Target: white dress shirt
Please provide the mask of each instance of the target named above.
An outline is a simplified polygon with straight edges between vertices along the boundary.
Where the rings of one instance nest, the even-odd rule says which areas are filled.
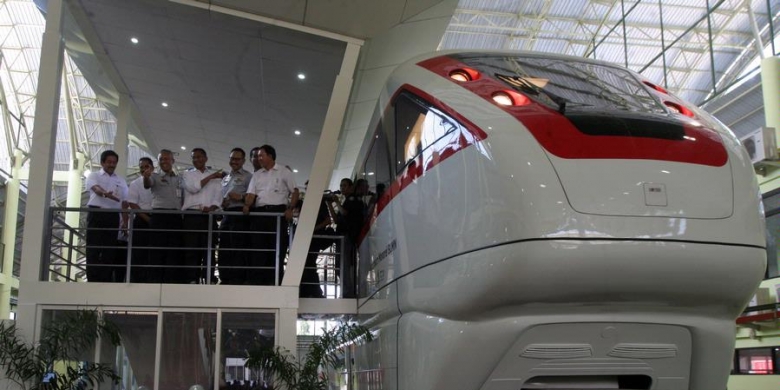
[[[296,186],[292,172],[277,163],[269,170],[261,169],[253,173],[246,193],[256,194],[255,206],[288,205],[289,201],[288,199],[291,193],[295,190]]]
[[[124,178],[120,177],[114,173],[110,175],[102,168],[98,171],[91,172],[88,177],[86,183],[86,188],[90,193],[90,197],[87,205],[103,208],[116,209],[121,209],[121,202],[126,199],[128,187]],[[91,190],[95,185],[99,185],[104,191],[113,193],[120,201],[118,201],[98,195],[95,191]]]
[[[209,181],[205,186],[201,186],[201,180],[215,172],[214,170],[206,169],[202,172],[194,168],[185,171],[182,175],[184,190],[184,201],[182,206],[182,210],[192,209],[196,209],[200,210],[204,207],[216,206],[219,207],[222,201],[221,184],[221,178],[215,178]]]
[[[137,205],[144,210],[151,210],[153,197],[151,190],[144,188],[143,177],[139,177],[132,182],[131,182],[128,188],[128,193],[127,200],[129,203],[133,203]]]

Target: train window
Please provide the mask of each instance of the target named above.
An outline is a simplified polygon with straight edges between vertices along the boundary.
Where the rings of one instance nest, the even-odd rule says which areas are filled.
[[[437,110],[432,108],[427,104],[406,93],[400,95],[395,103],[396,137],[396,172],[400,172],[415,158],[423,154],[423,160],[428,160],[425,155],[435,143],[447,135],[455,132],[459,127],[456,122]]]
[[[362,178],[366,179],[371,187],[376,189],[387,188],[392,178],[391,171],[390,156],[388,144],[384,129],[383,123],[380,123],[374,136],[375,137],[360,174]]]
[[[767,347],[763,348],[756,348],[736,349],[733,364],[732,374],[767,375],[776,374],[780,374],[777,367],[778,353],[778,348],[774,347]]]

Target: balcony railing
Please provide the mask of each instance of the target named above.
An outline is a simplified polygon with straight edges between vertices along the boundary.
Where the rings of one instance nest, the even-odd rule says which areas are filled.
[[[75,208],[52,207],[48,222],[50,228],[42,264],[40,281],[65,282],[181,283],[220,284],[279,285],[283,276],[286,251],[290,246],[295,229],[288,229],[282,213],[253,212],[248,214],[218,211],[206,213],[196,211]],[[332,244],[322,250],[310,250],[304,272],[301,291],[316,291],[317,285],[327,298],[339,298],[344,289],[340,281],[353,279],[344,277],[345,252],[344,236],[328,236],[314,235],[312,242]],[[183,226],[171,229],[135,226],[136,215],[141,213],[179,221],[188,216],[198,216],[203,223],[199,227]],[[89,227],[85,218],[80,218],[79,227],[66,222],[65,213],[94,216],[109,213],[116,216],[116,227]],[[252,220],[258,218],[274,218],[275,230],[257,231],[250,228]],[[246,230],[226,230],[222,223],[227,218],[244,218]],[[128,222],[126,230],[120,227],[119,213],[126,213]],[[227,281],[227,274],[234,275],[234,282]],[[197,246],[185,245],[194,241],[203,243]],[[189,280],[180,275],[190,275]]]

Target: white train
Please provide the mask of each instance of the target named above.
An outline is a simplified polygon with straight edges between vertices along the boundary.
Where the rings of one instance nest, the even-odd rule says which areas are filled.
[[[376,340],[354,347],[354,382],[357,389],[460,390],[583,389],[587,388],[724,390],[727,382],[735,337],[735,320],[762,278],[766,263],[763,212],[751,162],[731,131],[711,116],[629,70],[601,62],[547,53],[437,53],[402,64],[389,76],[361,153],[363,163],[356,172],[383,190],[360,239],[361,320],[375,331]]]

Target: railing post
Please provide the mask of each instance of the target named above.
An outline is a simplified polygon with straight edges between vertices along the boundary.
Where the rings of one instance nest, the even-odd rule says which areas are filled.
[[[275,286],[278,286],[280,283],[279,279],[280,265],[280,260],[279,262],[280,254],[280,245],[281,223],[281,219],[284,215],[283,213],[282,216],[277,216],[276,236],[275,259],[275,263],[276,265],[274,270],[275,274],[274,276],[275,280]]]
[[[344,280],[345,272],[344,274],[345,264],[346,259],[344,255],[345,251],[345,240],[343,234],[339,239],[340,243],[338,256],[340,257],[340,263],[339,261],[340,266],[338,270],[339,272],[339,282],[341,286],[340,290],[341,294],[340,298],[344,297],[345,282]]]
[[[49,208],[48,211],[49,211],[46,217],[46,221],[48,229],[44,229],[44,238],[42,251],[43,255],[40,260],[41,262],[41,266],[39,276],[39,281],[47,281],[46,275],[49,271],[50,258],[51,254],[52,229],[53,222],[53,218],[52,214],[55,212]]]
[[[66,272],[66,281],[69,282],[71,281],[71,269],[73,261],[73,241],[74,233],[69,231],[68,238],[68,256],[66,257],[67,261]],[[67,225],[68,230],[73,230],[71,226]],[[53,226],[51,226],[50,230],[53,230]],[[51,249],[51,241],[49,247]]]
[[[208,217],[208,234],[206,252],[207,250],[206,259],[206,263],[207,267],[206,272],[206,284],[209,285],[211,284],[211,274],[212,254],[212,250],[211,250],[213,242],[212,236],[213,232],[212,233],[213,214],[209,212]]]
[[[126,283],[131,283],[131,269],[132,249],[133,238],[134,236],[133,231],[134,213],[134,209],[129,209],[127,233],[128,239],[127,247],[126,266]]]

